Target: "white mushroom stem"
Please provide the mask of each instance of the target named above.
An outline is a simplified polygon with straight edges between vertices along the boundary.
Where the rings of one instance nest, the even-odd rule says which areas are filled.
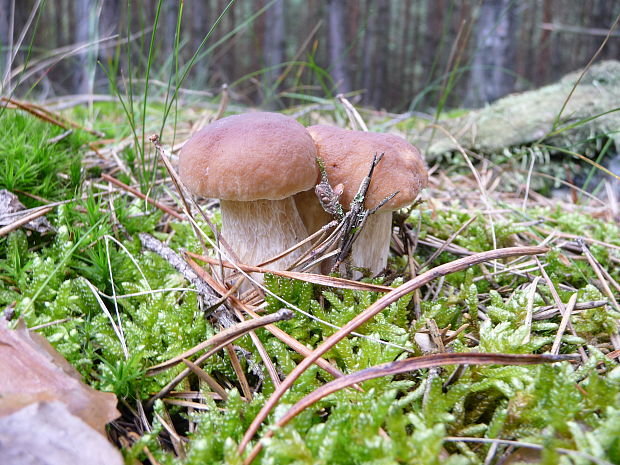
[[[379,211],[369,216],[359,236],[352,245],[351,258],[352,265],[356,267],[367,268],[374,274],[381,272],[387,265],[392,229],[392,211]],[[354,278],[358,278],[362,275],[358,272],[354,272]]]
[[[243,202],[224,200],[220,201],[222,216],[222,234],[243,263],[251,265],[257,265],[268,260],[290,248],[307,237],[306,229],[299,215],[291,196],[282,200],[260,200]],[[266,268],[277,270],[284,270],[297,260],[309,248],[306,244],[284,257],[267,265]]]

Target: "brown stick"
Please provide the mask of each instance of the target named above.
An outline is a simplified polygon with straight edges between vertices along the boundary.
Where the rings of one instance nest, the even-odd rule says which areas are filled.
[[[566,312],[566,308],[561,299],[552,281],[548,275],[545,269],[537,258],[536,256],[535,259],[540,270],[541,274],[546,282],[558,309],[563,318]],[[569,330],[573,336],[578,336],[569,318],[567,322],[567,326]],[[584,363],[587,359],[587,355],[583,347],[579,346],[579,352],[581,356]]]
[[[228,394],[224,388],[212,377],[201,368],[189,360],[183,358],[183,363],[195,374],[202,380],[216,393],[220,396],[222,400],[226,401],[228,398]]]
[[[99,138],[106,136],[103,133],[86,128],[59,115],[55,114],[48,110],[38,106],[18,101],[14,99],[5,97],[0,97],[0,100],[8,103],[8,104],[27,112],[49,123],[60,127],[67,130],[71,127],[87,132]]]
[[[144,200],[158,208],[168,214],[182,221],[186,220],[182,215],[168,207],[143,194],[137,190],[125,184],[113,177],[104,173],[100,176],[107,181],[119,187],[137,197]]]

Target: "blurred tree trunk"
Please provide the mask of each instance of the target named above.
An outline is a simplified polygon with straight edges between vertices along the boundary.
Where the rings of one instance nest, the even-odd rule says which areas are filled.
[[[376,8],[371,0],[367,0],[366,9],[366,26],[364,36],[362,57],[363,55],[363,61],[361,70],[362,78],[362,89],[364,90],[363,99],[363,104],[370,104],[372,100],[372,93],[374,81],[373,76],[373,61],[376,32]]]
[[[348,43],[349,49],[347,57],[349,77],[349,82],[351,89],[361,87],[359,79],[359,71],[360,49],[359,42],[360,12],[360,2],[357,0],[347,0],[345,3],[345,15],[347,23],[347,33],[346,38]]]
[[[216,59],[214,64],[217,68],[220,80],[225,83],[229,83],[235,74],[235,67],[238,62],[242,61],[241,57],[236,55],[235,51],[238,38],[235,34],[229,38],[216,52]],[[242,4],[237,3],[236,7],[230,8],[223,19],[220,27],[222,35],[234,30],[236,20],[235,16]],[[221,13],[226,7],[228,0],[218,0],[218,13]]]
[[[264,74],[263,81],[263,103],[271,107],[275,106],[274,98],[278,91],[275,84],[281,70],[278,66],[284,61],[285,49],[284,0],[275,0],[273,4],[265,11],[265,25],[263,51],[264,55],[264,65],[267,69]]]
[[[97,4],[97,0],[76,0],[75,5],[75,18],[74,41],[76,46],[82,47],[80,52],[76,56],[76,63],[73,76],[73,92],[85,94],[91,92],[92,88],[91,77],[96,65],[94,58],[97,54],[96,46],[86,46],[87,43],[95,38],[95,28]]]
[[[376,0],[377,11],[375,31],[376,39],[376,46],[374,66],[375,77],[372,92],[372,105],[376,108],[386,108],[384,98],[386,94],[387,77],[389,61],[390,14],[390,4],[389,0]]]
[[[591,10],[589,21],[591,27],[598,29],[608,30],[618,14],[618,3],[610,0],[594,0]],[[602,52],[601,58],[610,59],[618,59],[618,55],[614,49],[614,45],[618,45],[619,39],[609,41]],[[603,40],[602,36],[591,36],[586,53],[593,54]],[[618,27],[614,32],[618,33]]]
[[[516,46],[516,6],[512,0],[483,0],[476,29],[476,53],[472,67],[466,101],[467,106],[476,107],[495,100],[511,92],[514,88],[515,79],[514,72],[514,61]]]
[[[202,41],[208,32],[211,26],[211,22],[209,2],[204,0],[191,0],[186,3],[184,16],[189,15],[190,28],[189,47],[185,59],[189,60],[198,49]],[[208,58],[202,60],[200,64],[194,68],[195,84],[198,88],[203,88],[207,86],[209,74],[207,68]],[[205,46],[201,51],[207,47]]]
[[[120,15],[121,0],[101,0],[101,11],[99,21],[99,34],[101,39],[103,39],[120,33],[119,29]],[[107,55],[111,54],[102,49],[101,55]]]
[[[551,43],[552,39],[551,35],[551,31],[547,29],[542,29],[540,41],[537,48],[538,50],[538,57],[537,57],[535,82],[539,85],[546,83],[549,73],[549,67],[551,59]],[[553,0],[543,0],[543,6],[542,19],[543,23],[551,23],[553,19]]]
[[[329,52],[331,73],[338,93],[345,93],[351,90],[350,80],[348,70],[348,53],[346,43],[345,0],[328,0],[329,45]]]
[[[8,68],[10,57],[9,59],[10,54],[8,49],[10,41],[9,33],[10,33],[11,0],[0,0],[0,72],[1,70],[0,79],[3,79],[4,75]]]
[[[99,38],[104,39],[112,37],[116,35],[120,35],[120,22],[121,0],[102,0],[99,22]],[[99,59],[102,65],[108,72],[112,72],[111,77],[115,77],[115,51],[117,47],[112,45],[115,40],[114,38],[102,43],[99,49]],[[98,80],[105,81],[106,77],[105,73],[97,65],[96,75]]]
[[[417,68],[416,63],[421,63],[425,55],[430,54],[429,52],[423,53],[419,53],[418,50],[423,48],[419,46],[423,27],[422,25],[423,21],[423,9],[419,5],[415,12],[415,17],[413,21],[413,36],[410,45],[412,49],[412,54],[416,59],[407,58],[407,65],[411,70],[408,78],[403,83],[402,92],[406,95],[408,100],[421,89],[420,82],[423,79],[418,79],[419,74]],[[423,78],[427,78],[425,74]]]
[[[441,59],[440,55],[443,47],[442,38],[444,43],[448,40],[443,36],[447,35],[444,31],[446,28],[445,22],[450,21],[451,17],[451,8],[445,4],[445,0],[430,0],[427,6],[427,18],[425,28],[426,30],[424,35],[428,51],[423,55],[425,67],[428,73],[432,73],[432,76],[429,75],[429,79],[436,76],[435,69],[439,64]]]
[[[163,33],[164,37],[164,45],[166,52],[165,60],[173,60],[174,58],[175,37],[180,4],[179,0],[165,0],[162,6],[161,14],[164,18],[160,18],[160,29]]]
[[[402,29],[400,32],[400,50],[398,68],[398,81],[399,85],[397,91],[402,94],[406,86],[407,80],[407,72],[409,67],[407,61],[409,44],[412,42],[410,34],[413,29],[410,24],[411,22],[411,2],[404,2],[403,7],[404,9],[402,17],[403,23]]]
[[[367,27],[364,35],[362,77],[362,86],[365,91],[363,100],[365,104],[377,107],[385,106],[383,101],[384,93],[384,87],[387,81],[387,69],[389,61],[390,7],[389,0],[369,0],[366,6],[367,12],[366,21]]]

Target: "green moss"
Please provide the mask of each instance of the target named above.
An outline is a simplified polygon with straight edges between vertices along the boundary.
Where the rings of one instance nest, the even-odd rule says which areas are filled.
[[[0,189],[6,189],[12,192],[22,191],[37,195],[50,200],[63,200],[79,186],[81,180],[80,171],[80,156],[79,148],[89,140],[90,136],[77,130],[56,142],[51,141],[65,132],[62,128],[50,124],[18,111],[5,110],[0,117],[0,132],[3,136],[0,140]],[[22,195],[20,199],[28,206],[35,206],[35,200]],[[68,175],[69,179],[65,180],[59,177],[59,172]]]

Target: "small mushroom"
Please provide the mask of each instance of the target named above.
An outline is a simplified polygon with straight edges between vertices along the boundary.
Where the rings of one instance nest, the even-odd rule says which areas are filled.
[[[254,265],[262,263],[286,250],[307,237],[307,232],[295,206],[292,195],[311,188],[316,182],[318,171],[315,159],[316,147],[305,127],[290,117],[278,113],[257,112],[227,117],[210,124],[199,131],[186,142],[179,154],[179,171],[182,180],[193,193],[206,197],[220,199],[222,222],[222,234],[243,263]],[[287,269],[307,248],[302,248],[268,265],[269,269]]]
[[[347,209],[353,200],[363,179],[368,173],[374,155],[383,153],[383,157],[375,169],[365,200],[365,208],[372,209],[379,205],[386,197],[398,191],[397,195],[392,198],[375,213],[369,216],[365,225],[352,247],[351,258],[353,267],[368,268],[374,275],[380,272],[386,267],[391,236],[392,212],[413,203],[421,190],[427,185],[428,175],[424,162],[419,150],[400,137],[390,134],[355,131],[325,125],[309,126],[308,131],[314,140],[317,147],[319,157],[323,160],[329,181],[332,186],[343,185],[340,203]],[[317,209],[318,199],[313,200],[306,194],[296,197],[297,206],[310,234],[331,220],[328,214]]]

